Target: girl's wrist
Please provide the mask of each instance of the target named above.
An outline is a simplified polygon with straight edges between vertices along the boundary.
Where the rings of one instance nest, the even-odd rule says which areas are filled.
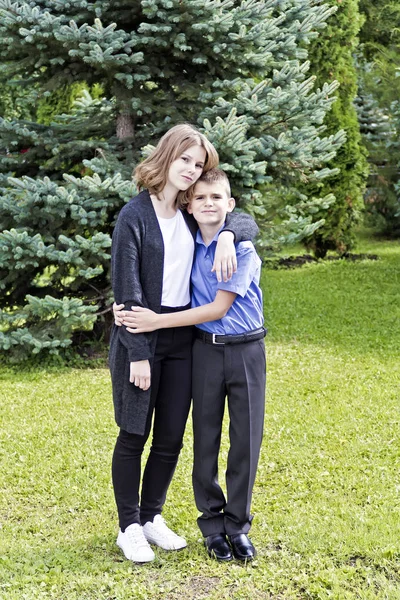
[[[232,230],[228,229],[222,229],[224,230],[220,231],[218,238],[222,235],[222,237],[226,239],[231,239],[234,243],[235,239],[235,234]],[[228,236],[223,234],[231,234]]]

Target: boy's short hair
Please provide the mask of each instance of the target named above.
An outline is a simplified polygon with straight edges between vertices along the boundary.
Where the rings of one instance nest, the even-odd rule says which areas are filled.
[[[203,182],[207,184],[219,183],[224,185],[226,189],[227,194],[229,199],[231,196],[231,189],[228,177],[226,173],[222,169],[216,168],[212,168],[207,171],[202,173],[202,174],[199,178],[196,183]]]

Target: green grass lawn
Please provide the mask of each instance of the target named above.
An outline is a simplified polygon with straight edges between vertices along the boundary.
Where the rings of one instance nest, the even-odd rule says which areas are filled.
[[[117,521],[110,477],[110,461],[117,430],[113,418],[108,370],[38,370],[33,372],[3,369],[0,373],[0,472],[0,598],[9,600],[54,599],[58,600],[197,599],[371,599],[400,599],[400,445],[399,440],[400,360],[400,244],[364,241],[357,251],[378,253],[380,260],[351,263],[340,261],[309,265],[295,270],[263,271],[266,320],[267,324],[268,384],[264,442],[253,504],[254,520],[251,534],[258,551],[258,559],[246,566],[237,563],[219,564],[206,558],[195,522],[196,514],[191,487],[191,427],[187,428],[186,441],[165,509],[166,521],[188,539],[188,548],[175,554],[156,550],[156,562],[141,567],[125,560],[116,545]]]

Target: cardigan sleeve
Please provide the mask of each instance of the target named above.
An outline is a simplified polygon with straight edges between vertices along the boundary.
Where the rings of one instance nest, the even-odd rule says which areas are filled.
[[[231,231],[235,237],[235,243],[243,241],[253,241],[259,232],[259,229],[253,217],[247,214],[238,212],[227,213],[226,224],[223,231]]]
[[[132,306],[148,307],[143,291],[140,279],[140,257],[141,251],[140,228],[138,222],[127,218],[127,212],[122,210],[119,216],[112,236],[111,267],[112,286],[116,303],[125,305],[125,310],[130,310]],[[149,359],[152,357],[149,334],[132,334],[127,331],[125,326],[120,326],[118,330],[118,338],[128,351],[128,357],[130,362]]]

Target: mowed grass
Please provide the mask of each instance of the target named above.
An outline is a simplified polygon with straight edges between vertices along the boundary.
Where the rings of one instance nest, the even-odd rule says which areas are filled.
[[[54,599],[58,600],[197,599],[400,599],[400,448],[399,437],[400,365],[400,248],[398,243],[367,242],[358,250],[378,253],[380,261],[334,262],[306,266],[296,270],[264,271],[262,278],[269,335],[267,339],[268,381],[264,441],[252,508],[255,515],[251,535],[259,555],[252,564],[220,564],[206,558],[197,526],[191,483],[192,436],[189,422],[185,444],[164,512],[169,524],[188,539],[188,548],[175,554],[156,550],[156,562],[141,567],[125,560],[116,546],[117,521],[111,484],[110,463],[117,430],[113,418],[108,370],[39,370],[32,372],[3,369],[0,374],[1,403],[0,458],[0,598],[9,600]],[[221,461],[227,457],[226,428]]]

